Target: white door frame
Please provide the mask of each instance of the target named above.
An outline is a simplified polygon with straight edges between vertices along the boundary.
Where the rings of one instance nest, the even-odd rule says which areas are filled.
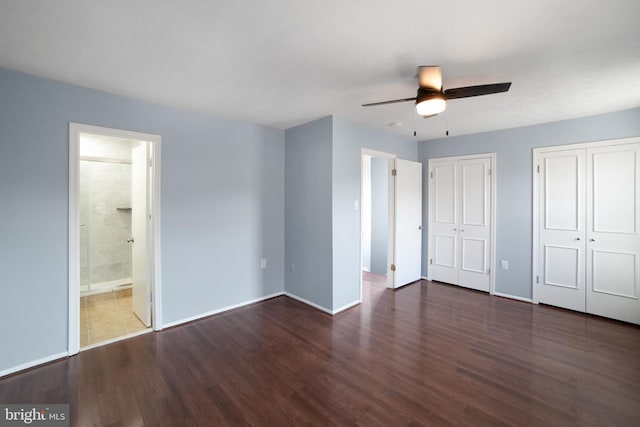
[[[393,288],[393,278],[390,268],[390,260],[394,260],[394,249],[393,245],[394,229],[394,211],[393,207],[394,193],[394,187],[391,174],[393,167],[393,161],[397,158],[396,154],[389,153],[363,148],[361,148],[361,160],[360,183],[361,184],[360,199],[362,202],[363,198],[364,187],[362,178],[364,166],[365,156],[387,159],[388,169],[388,228],[387,253],[387,287]],[[360,301],[362,301],[363,292],[362,255],[363,210],[360,207],[360,222],[359,245],[359,259]]]
[[[640,137],[627,138],[595,141],[591,142],[534,148],[532,158],[533,162],[532,167],[533,194],[532,207],[532,279],[532,301],[535,305],[539,303],[539,289],[540,285],[539,280],[540,275],[539,238],[539,223],[540,219],[539,214],[540,205],[539,200],[540,195],[539,180],[539,159],[541,153],[577,149],[584,149],[608,146],[640,143]]]
[[[496,247],[495,243],[496,239],[496,211],[497,201],[496,203],[497,174],[496,153],[483,153],[481,154],[455,156],[451,156],[427,159],[427,174],[431,174],[433,163],[437,161],[448,160],[454,161],[475,159],[482,158],[490,158],[491,180],[490,192],[491,200],[491,206],[490,225],[491,229],[490,238],[491,249],[490,254],[490,262],[489,279],[490,283],[489,294],[492,295],[504,296],[512,298],[512,296],[495,292],[495,255]],[[428,232],[427,235],[427,251],[424,255],[427,262],[427,280],[431,280],[431,269],[428,262],[431,250],[430,244],[432,235],[432,229],[429,225],[430,211],[433,205],[433,195],[430,189],[431,183],[430,178],[427,186],[428,196],[427,221]]]
[[[161,153],[161,136],[69,122],[69,229],[68,266],[69,290],[68,355],[78,354],[80,347],[80,276],[79,207],[79,156],[80,134],[92,134],[127,139],[146,141],[150,143],[150,149],[153,161],[151,190],[152,194],[151,216],[152,220],[152,256],[151,254],[153,285],[153,330],[162,330],[162,323],[160,241],[160,201]]]

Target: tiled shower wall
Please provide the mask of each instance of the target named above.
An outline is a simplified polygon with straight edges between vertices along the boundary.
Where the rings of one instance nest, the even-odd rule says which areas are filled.
[[[90,291],[89,285],[121,279],[131,278],[131,247],[127,240],[131,235],[131,210],[126,208],[131,208],[131,164],[115,163],[91,160],[80,160],[80,268],[81,287],[83,291]]]

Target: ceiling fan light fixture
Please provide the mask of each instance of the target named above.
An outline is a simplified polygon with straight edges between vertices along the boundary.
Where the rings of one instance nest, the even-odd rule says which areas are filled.
[[[446,101],[444,97],[441,93],[434,92],[430,92],[426,93],[423,91],[419,90],[417,99],[416,100],[416,110],[418,115],[425,116],[430,116],[438,114],[442,112],[446,109]]]

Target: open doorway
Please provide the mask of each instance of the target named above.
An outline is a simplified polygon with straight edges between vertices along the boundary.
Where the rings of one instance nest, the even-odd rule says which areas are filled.
[[[159,234],[159,136],[74,124],[70,124],[70,193],[69,320],[69,354],[75,354],[78,350],[104,344],[157,329],[159,315],[156,309],[159,296],[158,242]]]
[[[362,185],[361,204],[361,283],[362,281],[361,292],[376,292],[392,285],[389,268],[392,257],[392,247],[390,237],[390,218],[391,182],[390,178],[395,155],[386,153],[363,150],[362,155],[361,181]]]
[[[361,186],[361,296],[374,285],[380,288],[382,284],[395,289],[421,280],[422,213],[422,163],[413,161],[399,159],[393,154],[362,149]]]

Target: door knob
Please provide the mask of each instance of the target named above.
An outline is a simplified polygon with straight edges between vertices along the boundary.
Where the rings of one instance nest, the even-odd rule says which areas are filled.
[[[419,230],[422,230],[423,228],[420,224],[418,227]]]
[[[134,243],[134,239],[135,238],[131,237],[127,239],[127,242],[130,243]]]
[[[464,228],[460,228],[462,229],[459,231],[464,232]]]
[[[591,238],[590,240],[591,242],[595,242],[595,239]]]
[[[576,240],[579,241],[581,240],[580,237],[577,237]]]

